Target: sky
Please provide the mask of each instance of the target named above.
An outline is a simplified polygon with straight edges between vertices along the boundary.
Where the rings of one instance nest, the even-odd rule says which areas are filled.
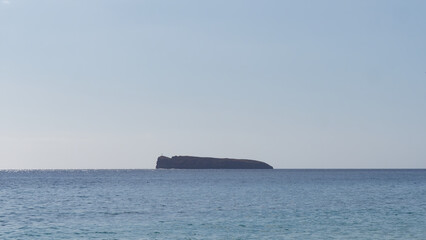
[[[36,0],[1,0],[0,5],[0,169],[153,169],[158,156],[186,155],[254,159],[264,161],[277,168],[426,168],[426,1],[420,0],[310,0],[257,0],[174,1],[154,0]]]

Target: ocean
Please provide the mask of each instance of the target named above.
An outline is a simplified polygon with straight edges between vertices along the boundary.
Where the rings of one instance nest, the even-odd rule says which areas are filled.
[[[0,171],[0,239],[340,239],[426,239],[426,170],[277,170],[38,170]]]

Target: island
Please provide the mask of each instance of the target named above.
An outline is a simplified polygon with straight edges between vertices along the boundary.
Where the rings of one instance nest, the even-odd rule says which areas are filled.
[[[218,158],[206,157],[182,156],[174,156],[171,158],[164,156],[160,156],[157,160],[156,169],[273,169],[273,167],[266,163],[260,161],[244,159]]]

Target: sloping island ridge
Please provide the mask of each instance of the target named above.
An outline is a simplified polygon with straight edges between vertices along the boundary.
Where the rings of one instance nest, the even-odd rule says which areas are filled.
[[[260,161],[244,159],[218,158],[206,157],[182,156],[174,156],[171,158],[163,156],[159,156],[157,160],[156,169],[273,169],[273,167],[266,163]]]

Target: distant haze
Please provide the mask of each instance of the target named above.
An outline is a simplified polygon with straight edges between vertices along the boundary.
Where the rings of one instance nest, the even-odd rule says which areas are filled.
[[[205,1],[73,0],[9,0],[0,2],[0,169],[83,168],[155,168],[156,158],[162,154],[167,156],[184,155],[238,158],[261,160],[277,168],[426,168],[426,0],[331,1],[296,1],[270,0],[266,1],[226,0]]]

